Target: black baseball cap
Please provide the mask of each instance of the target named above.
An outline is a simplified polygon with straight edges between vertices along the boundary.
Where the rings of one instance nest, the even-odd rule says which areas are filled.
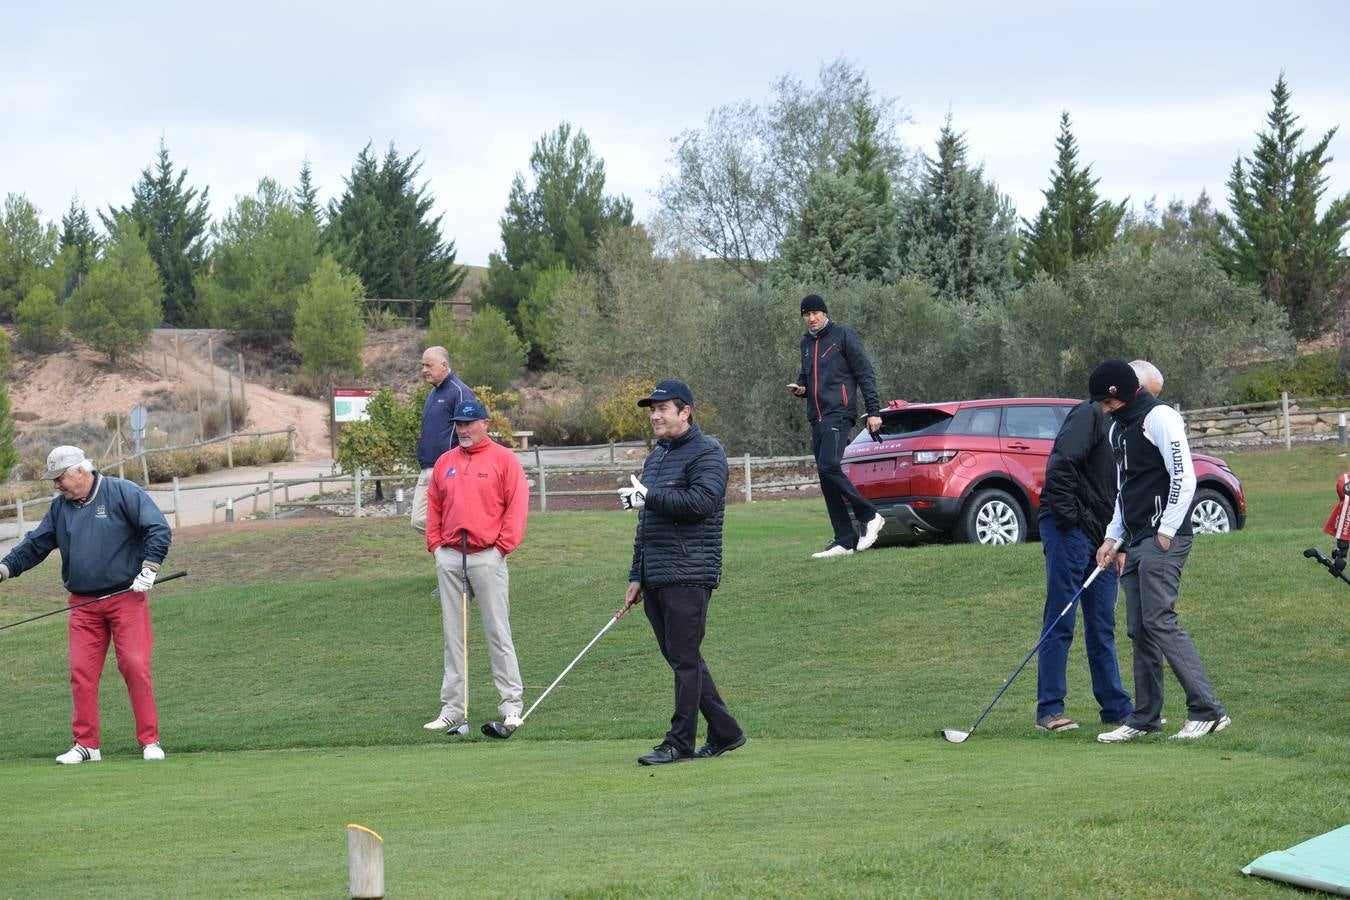
[[[680,400],[691,407],[693,403],[692,393],[686,384],[677,380],[664,380],[656,384],[649,396],[638,401],[637,405],[641,407],[648,407],[655,403],[667,400]]]

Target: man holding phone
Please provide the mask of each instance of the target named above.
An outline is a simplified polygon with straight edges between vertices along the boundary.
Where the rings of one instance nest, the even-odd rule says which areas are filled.
[[[812,453],[833,531],[833,539],[822,551],[812,554],[813,558],[844,556],[869,549],[879,536],[886,521],[874,506],[862,497],[842,469],[842,459],[855,418],[855,396],[861,391],[867,415],[866,428],[875,436],[881,428],[880,405],[874,371],[859,337],[853,331],[829,319],[824,299],[811,293],[801,301],[800,312],[807,331],[801,341],[802,370],[797,379],[786,387],[796,396],[805,398],[807,415],[812,428]],[[855,534],[847,507],[851,506],[861,526],[861,534]]]

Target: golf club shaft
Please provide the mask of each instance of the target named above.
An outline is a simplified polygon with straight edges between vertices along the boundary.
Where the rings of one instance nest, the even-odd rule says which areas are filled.
[[[620,612],[611,618],[606,624],[549,686],[521,717],[522,724],[534,710],[581,659],[619,619],[624,611]]]
[[[464,678],[463,694],[464,698],[464,720],[467,724],[469,707],[468,698],[469,687],[468,682],[467,637],[467,615],[469,586],[467,564],[467,544],[468,538],[467,529],[461,529],[461,562],[462,566],[461,605],[462,620],[461,634],[463,654]]]
[[[31,617],[27,619],[1,626],[0,630],[11,628],[47,617],[70,611],[129,592],[131,588],[127,588],[75,604],[70,604],[64,607]],[[159,584],[182,577],[187,575],[187,571],[184,570],[157,578],[155,583]]]
[[[1009,678],[1005,682],[1002,688],[972,726],[969,733],[973,733],[979,725],[1029,662],[1065,614],[1069,612],[1082,594],[1105,569],[1105,567],[1097,567],[1051,623],[1047,626],[1030,652]]]

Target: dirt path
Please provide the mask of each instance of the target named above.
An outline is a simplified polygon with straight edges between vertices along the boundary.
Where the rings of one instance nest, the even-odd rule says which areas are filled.
[[[112,411],[124,415],[148,396],[181,388],[209,390],[212,386],[223,395],[232,376],[224,368],[208,363],[208,337],[214,337],[217,347],[224,341],[225,333],[202,330],[156,329],[147,348],[111,368],[103,356],[80,346],[23,363],[10,383],[12,408],[39,426],[75,422],[99,422]],[[235,426],[237,430],[269,431],[294,426],[297,430],[296,461],[323,461],[331,457],[326,403],[278,392],[248,381],[248,361],[245,357],[245,398],[249,408],[247,424]],[[238,391],[237,367],[233,379]]]

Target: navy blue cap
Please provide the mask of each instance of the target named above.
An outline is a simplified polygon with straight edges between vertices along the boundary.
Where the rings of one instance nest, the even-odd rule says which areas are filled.
[[[667,400],[680,400],[692,407],[693,401],[691,390],[683,382],[676,380],[664,380],[656,384],[649,396],[638,401],[637,405],[641,407],[648,407],[655,403]]]
[[[452,420],[458,422],[465,422],[490,419],[487,408],[480,402],[468,401],[460,403],[456,407]]]

